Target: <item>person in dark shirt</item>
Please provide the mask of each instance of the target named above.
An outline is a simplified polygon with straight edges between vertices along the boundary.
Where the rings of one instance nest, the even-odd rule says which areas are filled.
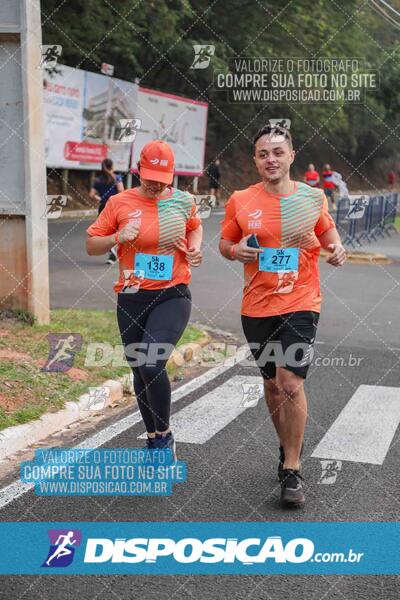
[[[216,205],[219,206],[219,193],[221,172],[220,171],[220,161],[218,158],[209,165],[207,170],[207,174],[209,178],[209,192],[211,195],[215,195],[216,201]]]
[[[110,197],[120,192],[124,191],[124,188],[121,176],[115,174],[113,168],[113,162],[109,157],[103,160],[101,167],[101,174],[95,181],[89,193],[89,197],[92,199],[96,199],[99,203],[98,208],[98,214],[101,213]],[[107,262],[109,264],[113,264],[117,262],[116,246],[110,250]]]

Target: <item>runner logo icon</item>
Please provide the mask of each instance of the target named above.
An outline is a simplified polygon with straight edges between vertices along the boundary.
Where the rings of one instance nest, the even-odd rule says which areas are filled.
[[[359,196],[361,197],[349,198],[349,207],[348,211],[346,215],[346,219],[359,219],[363,217],[366,209],[369,203],[369,196]]]
[[[320,460],[322,472],[320,477],[319,484],[334,484],[340,471],[342,470],[342,462],[337,460]]]
[[[48,554],[44,562],[41,566],[44,567],[67,567],[72,563],[76,547],[80,546],[82,539],[82,535],[81,530],[51,529],[48,532],[50,543]]]
[[[49,355],[45,365],[40,370],[44,372],[67,372],[73,365],[75,354],[80,351],[82,344],[82,336],[78,333],[71,334],[67,333],[49,333],[47,336],[49,343]]]
[[[245,408],[253,407],[257,406],[259,400],[263,395],[264,391],[263,384],[249,384],[246,383],[242,384],[243,396],[240,406],[247,407]]]

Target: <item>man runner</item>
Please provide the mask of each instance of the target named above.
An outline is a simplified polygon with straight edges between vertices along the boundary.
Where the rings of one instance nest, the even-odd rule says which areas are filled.
[[[336,267],[344,264],[346,255],[333,220],[329,214],[327,201],[322,190],[291,180],[289,171],[295,155],[289,130],[265,126],[254,137],[255,150],[254,161],[262,181],[243,190],[234,192],[227,203],[221,232],[220,253],[229,260],[238,260],[244,264],[244,291],[241,314],[244,333],[263,376],[266,402],[280,442],[280,459],[278,471],[281,487],[281,503],[285,506],[302,506],[305,501],[300,470],[300,460],[307,414],[307,403],[304,391],[304,382],[308,369],[320,311],[321,297],[318,258],[321,246],[331,253],[326,262]],[[272,342],[280,347],[282,360],[272,357],[266,345]],[[249,247],[247,243],[252,234],[256,234],[260,248]],[[300,350],[300,356],[292,357],[294,347]]]

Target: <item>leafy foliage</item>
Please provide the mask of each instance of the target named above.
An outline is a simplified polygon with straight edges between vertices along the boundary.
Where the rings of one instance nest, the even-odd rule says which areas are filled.
[[[209,117],[208,150],[210,155],[221,154],[226,160],[239,145],[247,154],[251,149],[251,139],[255,131],[270,117],[283,116],[292,118],[296,147],[305,155],[312,153],[326,157],[340,155],[354,163],[361,162],[384,139],[373,155],[381,158],[392,154],[398,140],[393,130],[398,123],[399,103],[400,49],[395,30],[364,2],[349,0],[345,3],[334,0],[303,0],[286,4],[278,0],[232,0],[228,3],[217,0],[94,0],[80,1],[42,0],[43,42],[63,45],[62,62],[69,65],[98,72],[103,61],[115,65],[115,76],[130,81],[139,76],[141,85],[206,100],[210,103]],[[236,104],[228,102],[224,92],[217,92],[213,85],[213,70],[229,70],[229,61],[235,57],[357,57],[367,60],[372,68],[381,70],[381,83],[379,92],[367,95],[364,105]],[[193,59],[193,43],[215,45],[212,67],[202,70],[189,69]]]

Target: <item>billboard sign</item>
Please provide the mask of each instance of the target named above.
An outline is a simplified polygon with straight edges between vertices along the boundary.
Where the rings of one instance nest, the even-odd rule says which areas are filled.
[[[45,151],[47,168],[99,169],[103,159],[107,157],[113,159],[115,170],[126,171],[129,167],[131,144],[120,139],[120,120],[125,119],[132,119],[136,117],[137,92],[138,88],[137,84],[124,81],[96,73],[88,72],[63,65],[58,65],[57,72],[49,74],[45,70],[44,83],[45,131]]]
[[[207,124],[208,104],[203,102],[165,93],[144,88],[139,88],[138,95],[137,116],[141,121],[141,126],[138,130],[134,143],[132,155],[132,171],[136,171],[141,149],[146,143],[154,139],[162,139],[171,145],[175,155],[175,174],[180,175],[199,176],[203,174]]]

